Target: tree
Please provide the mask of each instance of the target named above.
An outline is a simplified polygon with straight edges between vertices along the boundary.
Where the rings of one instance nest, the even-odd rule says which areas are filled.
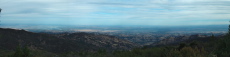
[[[179,47],[178,46],[178,50],[180,50],[185,47],[186,47],[186,44],[185,43],[181,43]]]
[[[2,10],[0,7],[0,14]]]
[[[29,57],[30,55],[30,49],[26,46],[23,50],[23,57]]]
[[[212,34],[210,38],[210,41],[215,41],[216,40],[214,35]]]
[[[13,57],[23,57],[23,53],[22,49],[20,45],[18,45],[14,54],[13,53]]]
[[[229,26],[227,35],[228,36],[222,39],[218,42],[218,46],[216,52],[217,56],[220,57],[230,57],[230,24]]]
[[[230,37],[230,24],[229,26],[227,36]],[[229,22],[230,22],[230,21],[229,20]]]
[[[0,15],[2,10],[0,7]],[[0,16],[1,18],[1,14]]]
[[[30,57],[30,51],[28,47],[27,46],[23,48],[19,45],[18,45],[14,54],[13,53],[13,57]]]

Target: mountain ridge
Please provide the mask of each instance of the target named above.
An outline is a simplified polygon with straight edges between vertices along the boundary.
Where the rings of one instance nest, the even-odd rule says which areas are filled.
[[[48,34],[35,33],[23,30],[6,28],[0,28],[0,49],[13,50],[19,45],[22,46],[27,46],[31,48],[37,49],[44,50],[51,52],[57,53],[68,52],[74,52],[87,51],[91,52],[96,51],[100,49],[103,49],[111,51],[116,50],[128,50],[132,48],[138,47],[139,46],[134,44],[134,43],[121,39],[116,38],[116,37],[105,35],[100,35],[102,34],[97,35],[88,33],[80,33],[64,34],[61,36],[54,35]]]

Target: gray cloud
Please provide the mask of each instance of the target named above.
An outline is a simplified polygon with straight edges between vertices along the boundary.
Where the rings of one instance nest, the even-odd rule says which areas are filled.
[[[126,6],[141,6],[143,4],[134,4],[122,3],[117,3],[105,2],[99,2],[95,3],[89,3],[89,4],[102,5],[113,5]]]
[[[202,19],[209,20],[217,20],[222,19],[226,20],[230,18],[230,1],[224,0],[131,0],[118,0],[114,1],[102,0],[19,0],[21,1],[8,2],[3,5],[1,5],[1,0],[0,3],[0,7],[3,9],[2,16],[3,17],[10,19],[16,19],[14,18],[23,19],[29,17],[44,19],[48,18],[46,19],[52,18],[53,21],[56,17],[59,20],[64,20],[69,19],[73,21],[89,20],[95,20],[102,21],[106,19],[107,21],[111,20],[110,22],[114,21],[119,22],[119,20],[125,20],[129,21],[130,20],[134,21],[139,24],[141,23],[146,24],[152,24],[150,23],[145,23],[144,20],[149,20],[145,22],[157,22],[153,24],[162,24],[158,22],[167,20],[175,22],[180,23],[180,21],[175,21],[173,20],[178,20],[185,21]],[[144,21],[142,22],[136,22],[140,20]],[[103,13],[105,14],[100,14]],[[214,22],[216,21],[211,21]],[[219,23],[221,22],[216,22]]]

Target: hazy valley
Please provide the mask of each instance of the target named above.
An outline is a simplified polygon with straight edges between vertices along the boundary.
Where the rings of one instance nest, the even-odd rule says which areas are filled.
[[[174,39],[184,37],[182,38],[187,39],[193,35],[199,35],[199,37],[208,37],[212,35],[213,34],[216,36],[222,36],[226,34],[227,32],[227,25],[215,25],[191,26],[117,26],[99,25],[95,26],[91,25],[86,26],[82,25],[71,26],[69,25],[39,25],[10,25],[12,26],[6,25],[7,26],[2,25],[2,27],[9,28],[21,29],[32,32],[39,33],[56,34],[65,33],[69,34],[79,32],[83,32],[95,34],[100,34],[114,36],[118,38],[130,41],[135,43],[139,45],[149,45],[153,43],[158,42],[165,39],[170,39],[168,38]]]

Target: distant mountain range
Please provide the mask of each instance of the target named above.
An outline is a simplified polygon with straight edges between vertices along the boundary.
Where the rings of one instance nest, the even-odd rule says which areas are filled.
[[[38,49],[47,51],[57,53],[68,52],[72,52],[89,51],[96,51],[102,49],[109,50],[107,51],[120,50],[129,50],[136,47],[138,47],[140,46],[126,40],[115,38],[117,37],[112,36],[99,34],[93,33],[85,33],[81,32],[77,33],[69,33],[53,34],[35,33],[26,31],[24,30],[12,29],[4,28],[0,28],[0,49],[8,50],[12,50],[16,49],[17,46],[27,46],[33,49]]]

